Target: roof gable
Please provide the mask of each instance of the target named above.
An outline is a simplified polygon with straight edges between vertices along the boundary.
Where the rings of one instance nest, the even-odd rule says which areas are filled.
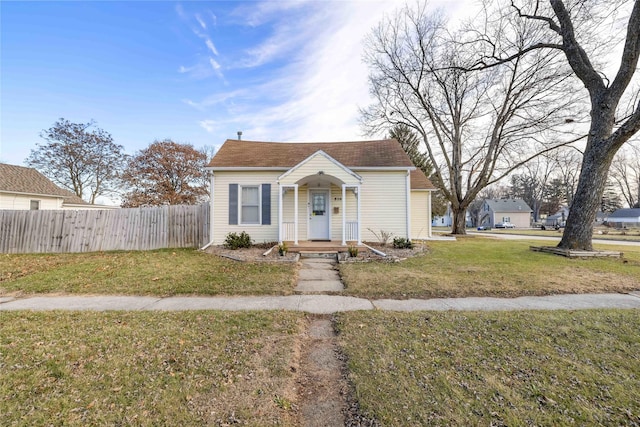
[[[321,150],[308,157],[298,164],[283,174],[277,179],[284,184],[292,184],[297,182],[301,179],[310,175],[323,174],[328,174],[340,180],[344,183],[360,183],[362,179],[359,175],[343,165]]]

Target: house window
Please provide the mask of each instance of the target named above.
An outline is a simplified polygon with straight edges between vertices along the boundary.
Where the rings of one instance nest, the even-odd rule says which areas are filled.
[[[40,200],[31,200],[30,203],[30,210],[39,210],[40,208]]]
[[[510,217],[503,217],[502,220],[502,222],[511,222]]]
[[[260,224],[260,187],[256,185],[257,186],[241,186],[241,224]]]

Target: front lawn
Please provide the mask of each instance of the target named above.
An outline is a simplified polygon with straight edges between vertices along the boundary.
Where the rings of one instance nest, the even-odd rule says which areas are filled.
[[[11,293],[63,293],[86,294],[153,295],[164,296],[185,294],[208,295],[286,295],[294,293],[294,265],[282,263],[241,263],[191,249],[164,249],[166,250],[140,251],[102,252],[74,254],[0,254],[0,295]]]
[[[355,395],[365,416],[377,419],[382,426],[451,425],[459,426],[600,425],[640,425],[640,313],[636,310],[589,310],[585,311],[463,312],[424,312],[408,314],[384,312],[352,312],[338,315],[339,340],[347,356],[349,379],[355,387]]]
[[[627,246],[618,248],[607,244],[600,249],[624,251],[625,259],[570,259],[558,256],[530,251],[529,245],[540,245],[540,242],[491,239],[471,236],[452,242],[427,241],[428,253],[396,263],[340,264],[340,271],[348,295],[375,298],[423,298],[485,296],[512,297],[516,296],[573,293],[623,292],[640,289],[640,247]]]
[[[58,425],[73,426],[102,425],[170,426],[233,425],[298,425],[297,418],[289,403],[296,400],[294,369],[296,343],[305,327],[303,315],[283,312],[241,313],[199,312],[45,312],[3,312],[0,325],[0,423],[4,426]]]

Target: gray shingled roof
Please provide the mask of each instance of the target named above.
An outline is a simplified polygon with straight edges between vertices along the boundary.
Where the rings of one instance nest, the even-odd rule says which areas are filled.
[[[640,208],[624,208],[616,211],[608,217],[608,218],[610,222],[612,218],[640,218]]]
[[[51,196],[62,197],[65,204],[88,204],[73,193],[65,189],[60,188],[34,168],[12,165],[0,163],[0,192],[22,193],[25,194]]]
[[[487,203],[493,212],[532,212],[531,208],[528,205],[523,199],[485,199],[485,203]]]

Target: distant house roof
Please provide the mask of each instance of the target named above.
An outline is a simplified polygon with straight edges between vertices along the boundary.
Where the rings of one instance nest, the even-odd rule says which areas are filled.
[[[348,168],[379,168],[392,167],[411,168],[413,164],[398,142],[394,139],[370,141],[309,143],[290,143],[249,141],[228,139],[221,147],[208,165],[213,170],[223,168],[275,168],[288,169],[296,165],[318,151],[322,151]],[[411,172],[411,189],[436,189],[421,170]]]
[[[485,201],[491,210],[495,212],[532,212],[531,208],[528,205],[523,199],[485,199]]]
[[[614,221],[616,217],[617,218],[640,218],[640,208],[625,208],[615,211],[613,214],[609,215],[608,220],[610,221]]]
[[[39,172],[33,168],[0,163],[0,192],[17,193],[35,195],[50,196],[63,198],[63,204],[84,205],[89,204],[70,191],[60,188]]]

